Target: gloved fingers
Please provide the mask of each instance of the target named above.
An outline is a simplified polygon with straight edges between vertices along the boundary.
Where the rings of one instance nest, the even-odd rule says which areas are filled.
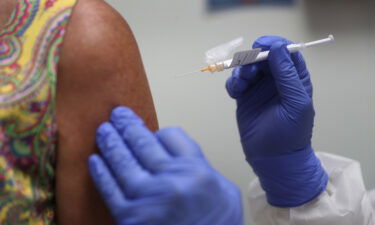
[[[276,42],[282,42],[286,44],[287,45],[294,43],[282,37],[276,36],[263,36],[259,38],[253,43],[253,48],[259,48],[263,50],[261,51],[265,51],[270,50],[272,45]]]
[[[227,80],[226,84],[226,88],[230,96],[235,99],[241,96],[241,94],[245,92],[251,85],[257,83],[262,77],[264,73],[270,73],[267,62],[258,62],[260,63],[249,65],[241,66],[234,69],[231,77]],[[269,50],[274,42],[281,41],[287,44],[293,43],[288,40],[281,37],[275,36],[263,36],[255,41],[252,48],[259,48],[264,51]]]
[[[241,97],[244,92],[253,85],[257,83],[260,79],[262,75],[259,70],[257,65],[252,64],[254,65],[248,65],[236,67],[233,71],[231,77],[229,77],[226,83],[226,88],[228,93],[231,97],[235,99]]]
[[[146,183],[149,178],[150,180],[150,174],[142,168],[137,160],[126,145],[121,137],[115,128],[109,123],[104,123],[97,129],[97,142],[104,159],[108,164],[116,179],[119,184],[129,197],[135,197],[137,190],[138,192],[139,183]]]
[[[286,44],[287,45],[293,44],[293,42],[289,40],[282,37],[276,36],[263,36],[256,40],[253,45],[253,48],[261,48],[263,51],[270,50],[272,45],[277,42],[282,42]],[[304,58],[300,52],[296,52],[291,54],[292,61],[294,62],[296,68],[300,78],[301,79],[308,75],[308,72]]]
[[[153,133],[145,127],[137,125],[133,125],[125,129],[123,133],[124,138],[132,150],[144,167],[154,172],[158,172],[163,169],[163,166],[171,160],[171,156],[168,153],[159,142]]]
[[[89,163],[89,171],[92,178],[97,188],[110,211],[112,215],[116,218],[118,217],[120,213],[119,210],[126,208],[128,204],[126,197],[118,185],[115,179],[112,175],[109,169],[100,156],[96,155],[90,156],[88,161]]]
[[[310,99],[300,79],[289,52],[286,47],[288,45],[284,42],[275,42],[271,47],[269,56],[268,60],[271,72],[274,79],[281,100],[283,104],[286,108],[290,110],[295,109],[302,105],[306,104],[307,100],[311,100]]]
[[[307,68],[306,63],[303,56],[300,52],[295,52],[297,53],[292,53],[291,56],[293,62],[295,66],[300,79],[302,82],[303,86],[304,86],[306,91],[310,97],[311,99],[313,92],[313,86],[310,78],[310,74]]]
[[[111,114],[110,117],[111,122],[112,122],[117,130],[121,131],[125,130],[127,126],[134,125],[144,125],[144,123],[142,119],[137,115],[129,108],[127,107],[119,106],[114,109]]]
[[[259,63],[237,67],[233,70],[232,75],[226,82],[226,88],[228,93],[232,98],[236,99],[242,96],[242,94],[248,90],[251,86],[256,84],[260,80],[261,80],[264,74],[269,74],[270,72],[267,62],[259,62]],[[291,42],[283,38],[276,36],[264,36],[257,39],[253,44],[253,48],[259,48],[263,51],[269,50],[272,44],[277,41],[282,41],[288,44],[292,43]]]
[[[177,207],[175,202],[169,200],[170,198],[164,196],[156,195],[150,197],[133,200],[130,207],[129,207],[124,211],[123,216],[120,221],[119,225],[157,225],[172,224],[176,224],[176,218],[171,217],[171,207]],[[170,223],[173,221],[174,223]]]
[[[306,66],[305,60],[300,52],[295,52],[297,53],[292,53],[291,56],[293,62],[296,68],[298,75],[304,86],[306,91],[309,95],[311,98],[312,96],[312,84],[310,79],[310,75]],[[286,45],[293,44],[293,42],[284,38],[277,36],[263,36],[256,40],[253,45],[253,48],[260,48],[264,51],[269,50],[273,44],[274,43],[278,42],[282,42],[286,44]],[[261,66],[262,70],[266,73],[271,71],[268,71],[268,66]],[[262,62],[261,65],[264,65],[264,62]]]
[[[177,157],[203,157],[203,154],[200,148],[197,143],[190,138],[188,134],[184,132],[181,128],[165,128],[163,129],[158,131],[156,134],[159,140],[171,155]]]
[[[153,172],[157,172],[162,169],[163,165],[171,160],[171,156],[169,154],[160,143],[154,134],[148,129],[144,125],[142,119],[137,116],[131,109],[124,107],[119,107],[112,111],[111,120],[112,122],[121,135],[132,152],[141,163],[143,167]]]

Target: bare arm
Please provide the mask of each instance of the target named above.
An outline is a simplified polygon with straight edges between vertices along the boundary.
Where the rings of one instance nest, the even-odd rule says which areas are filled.
[[[59,68],[57,92],[57,114],[59,138],[56,187],[58,224],[62,225],[89,224],[87,225],[108,224],[112,221],[101,200],[89,176],[87,165],[87,159],[89,155],[97,151],[95,141],[95,134],[97,126],[107,119],[112,108],[119,105],[125,105],[132,108],[145,119],[148,126],[154,131],[158,127],[153,103],[137,45],[130,29],[120,15],[103,1],[99,0],[80,0],[73,13],[64,42]]]

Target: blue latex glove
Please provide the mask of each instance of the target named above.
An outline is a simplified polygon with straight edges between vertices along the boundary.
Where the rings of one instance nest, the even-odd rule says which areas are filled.
[[[89,167],[92,178],[116,221],[120,225],[238,225],[243,224],[241,198],[238,188],[212,168],[204,157],[198,145],[184,132],[178,128],[170,128],[161,130],[154,134],[145,127],[142,120],[128,108],[118,107],[112,113],[110,122],[102,124],[97,132],[97,141],[102,156],[94,155],[89,158]]]
[[[311,145],[314,117],[314,112],[312,96],[312,83],[302,55],[298,53],[290,54],[285,46],[292,43],[280,37],[270,36],[260,37],[254,44],[252,48],[260,48],[264,50],[270,50],[268,61],[236,68],[226,84],[228,92],[237,102],[237,120],[244,152],[248,161],[259,178],[261,184],[266,193],[268,202],[272,205],[282,207],[290,207],[299,206],[315,198],[325,189],[328,178],[318,159],[315,155]]]

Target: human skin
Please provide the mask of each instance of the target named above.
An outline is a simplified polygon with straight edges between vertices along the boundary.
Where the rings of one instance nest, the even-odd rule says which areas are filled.
[[[98,152],[95,141],[96,128],[107,119],[112,109],[117,106],[122,105],[130,107],[143,118],[151,130],[157,130],[158,126],[152,98],[136,42],[129,27],[123,18],[113,9],[102,0],[79,0],[73,11],[61,50],[60,61],[58,66],[56,103],[57,107],[58,143],[56,173],[56,209],[57,221],[59,225],[105,225],[114,224],[89,176],[87,161],[89,155]],[[0,30],[7,23],[16,5],[16,0],[1,0],[0,5]]]
[[[12,0],[2,0],[2,2],[0,4],[0,29],[1,29],[5,26],[9,19],[14,8],[16,4],[16,1]]]
[[[122,17],[111,7],[101,0],[79,0],[74,9],[65,37],[58,69],[57,100],[57,118],[59,142],[58,146],[56,174],[56,192],[58,225],[79,225],[83,224],[94,225],[107,225],[113,222],[90,178],[87,163],[88,156],[98,151],[95,142],[95,133],[98,125],[107,119],[112,109],[117,106],[124,105],[133,109],[143,118],[151,130],[157,130],[158,126],[152,98],[138,48],[130,28]]]

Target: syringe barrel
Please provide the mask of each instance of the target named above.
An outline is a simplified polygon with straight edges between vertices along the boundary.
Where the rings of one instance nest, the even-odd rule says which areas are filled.
[[[290,53],[294,53],[299,51],[303,49],[304,47],[304,45],[302,44],[291,44],[287,46],[288,49]],[[267,60],[269,55],[269,51],[262,51],[264,52],[260,52],[256,59],[255,59],[253,63],[255,63]]]
[[[303,50],[303,49],[327,43],[334,41],[334,37],[331,34],[328,38],[312,42],[307,43],[291,44],[287,46],[288,49],[290,53],[294,53]],[[233,59],[232,59],[221,62],[217,63],[216,62],[215,67],[216,71],[219,71],[231,68],[233,67],[232,64]],[[269,55],[269,51],[262,51],[264,52],[260,52],[256,58],[251,64],[267,60]]]
[[[269,55],[269,51],[263,51],[265,52],[260,52],[256,59],[255,59],[253,63],[259,62],[267,60]]]

